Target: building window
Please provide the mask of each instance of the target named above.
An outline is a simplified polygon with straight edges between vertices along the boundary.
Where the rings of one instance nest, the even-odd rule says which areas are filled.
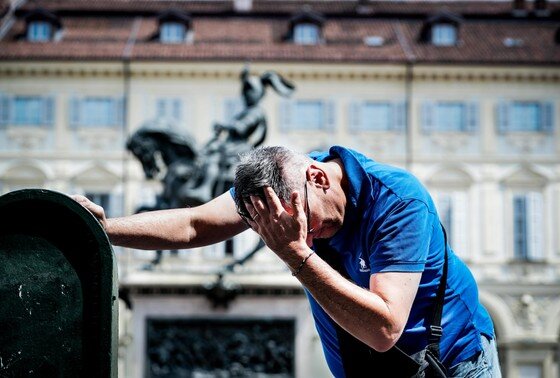
[[[118,98],[102,97],[87,97],[85,98],[72,98],[70,106],[70,120],[71,126],[92,127],[112,127],[121,126],[123,123],[124,108],[122,99]]]
[[[299,120],[298,124],[300,128],[305,129],[321,129],[325,123],[324,118],[324,103],[321,101],[298,101],[296,104],[296,113]]]
[[[552,132],[554,123],[553,104],[544,102],[532,101],[515,101],[511,102],[502,102],[497,105],[496,121],[499,132]]]
[[[182,119],[182,103],[181,99],[175,98],[161,98],[156,100],[156,118],[159,120],[163,120],[169,122],[175,123],[179,123]]]
[[[15,125],[48,125],[52,124],[53,112],[53,104],[51,99],[44,98],[37,96],[32,96],[30,97],[15,97],[13,101],[14,117],[12,123]]]
[[[49,97],[33,96],[10,96],[0,95],[0,125],[29,126],[47,126],[53,124],[54,110],[54,99]]]
[[[49,22],[45,21],[31,21],[28,27],[27,33],[27,37],[28,41],[35,42],[45,42],[51,40],[52,32],[52,26]]]
[[[293,130],[322,130],[329,131],[334,129],[334,105],[331,101],[319,100],[313,100],[298,100],[292,101],[286,100],[282,103],[280,113],[281,121],[280,119],[281,128],[286,131]]]
[[[111,125],[113,116],[112,113],[114,111],[113,107],[113,103],[112,99],[106,98],[88,98],[83,101],[82,108],[82,126],[92,126]]]
[[[455,191],[443,191],[435,193],[436,205],[441,222],[446,231],[449,244],[458,255],[468,257],[468,197],[467,192],[459,190]]]
[[[14,115],[13,124],[18,125],[38,125],[42,124],[42,99],[39,97],[16,97],[13,102],[14,110]]]
[[[308,23],[301,23],[294,26],[293,35],[293,39],[294,43],[304,45],[317,45],[320,41],[320,30],[319,26],[314,24]]]
[[[466,111],[464,103],[440,103],[436,105],[435,113],[436,117],[435,121],[437,126],[438,131],[465,131],[465,113]]]
[[[423,130],[429,132],[433,131],[440,132],[470,132],[475,130],[478,126],[478,106],[476,103],[450,102],[439,102],[435,103],[427,102],[423,104],[422,115],[422,126]]]
[[[513,247],[515,259],[525,261],[541,260],[544,256],[543,249],[543,202],[542,193],[538,192],[529,192],[525,193],[518,193],[513,196]]]
[[[529,103],[516,102],[512,104],[512,115],[511,126],[510,131],[539,131],[541,127],[541,107],[539,103]]]
[[[450,24],[435,24],[432,28],[431,41],[433,45],[440,46],[451,46],[456,45],[457,41],[457,29],[454,25]]]
[[[166,22],[161,25],[160,30],[160,41],[163,43],[171,43],[169,44],[177,43],[181,43],[185,42],[186,38],[186,27],[184,24],[176,22]]]
[[[350,129],[354,131],[382,131],[401,130],[405,129],[406,114],[405,105],[403,102],[367,101],[351,103],[349,111],[349,121]]]

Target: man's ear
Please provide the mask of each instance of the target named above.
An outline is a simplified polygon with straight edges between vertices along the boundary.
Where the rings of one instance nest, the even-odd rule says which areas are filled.
[[[324,190],[329,189],[330,185],[329,177],[325,171],[316,164],[311,164],[306,171],[306,178],[308,182],[312,185],[320,188]]]

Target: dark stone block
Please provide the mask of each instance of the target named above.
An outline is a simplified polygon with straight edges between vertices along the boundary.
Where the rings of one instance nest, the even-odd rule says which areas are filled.
[[[291,319],[259,319],[147,319],[147,357],[146,376],[151,378],[160,377],[232,377],[289,378],[294,376],[295,336],[295,321]]]
[[[117,375],[117,319],[118,315],[116,265],[112,249],[104,230],[94,217],[80,205],[65,195],[51,191],[30,189],[13,192],[0,197],[0,299],[0,377],[108,377]]]

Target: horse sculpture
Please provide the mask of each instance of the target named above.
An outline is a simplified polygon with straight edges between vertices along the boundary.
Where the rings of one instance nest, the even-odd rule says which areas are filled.
[[[275,72],[269,71],[260,76],[250,75],[248,69],[244,68],[241,74],[242,88],[242,97],[246,107],[228,122],[214,124],[215,135],[199,150],[193,138],[186,133],[184,135],[154,127],[144,127],[135,132],[129,139],[126,147],[141,162],[146,179],[160,179],[163,184],[163,192],[157,195],[155,207],[141,206],[136,212],[200,205],[223,193],[233,185],[234,171],[240,155],[262,144],[266,138],[267,124],[265,113],[259,104],[266,92],[266,87],[271,86],[280,96],[289,97],[294,90],[294,86]],[[156,265],[161,260],[161,252],[158,250],[158,256],[151,265]]]

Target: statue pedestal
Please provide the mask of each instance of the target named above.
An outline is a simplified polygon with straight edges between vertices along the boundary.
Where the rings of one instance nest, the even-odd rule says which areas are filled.
[[[0,297],[2,301],[0,308],[0,376],[18,376],[117,377],[117,320],[118,314],[116,262],[110,243],[100,224],[86,209],[65,195],[47,190],[30,189],[13,192],[0,197]]]

